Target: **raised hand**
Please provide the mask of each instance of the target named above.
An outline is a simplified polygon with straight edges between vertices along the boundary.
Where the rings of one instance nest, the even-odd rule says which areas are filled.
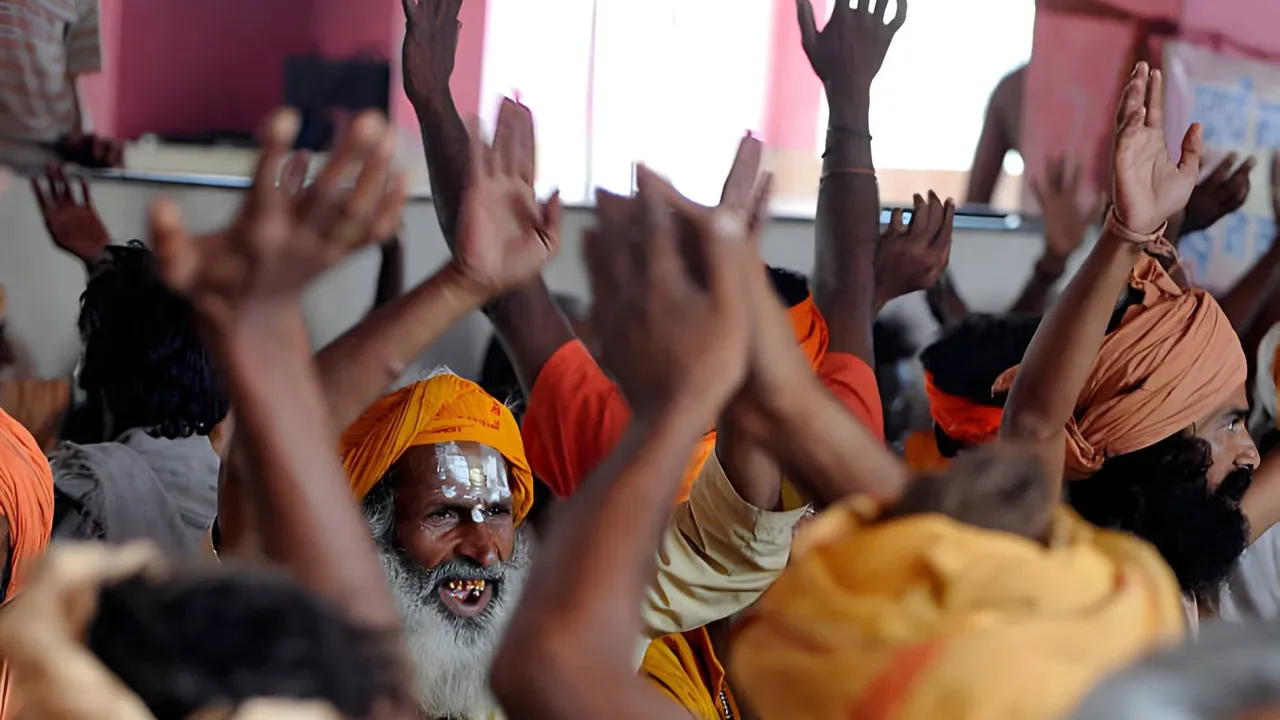
[[[633,201],[598,192],[597,226],[584,235],[584,257],[590,273],[594,301],[590,323],[601,347],[604,364],[613,372],[636,413],[655,410],[679,399],[696,401],[708,412],[707,423],[742,382],[747,366],[749,319],[744,280],[748,272],[760,272],[758,257],[745,238],[746,226],[740,214],[724,210],[707,210],[681,197],[670,185],[642,166],[638,171],[639,193]]]
[[[889,0],[857,0],[859,7],[854,8],[849,0],[838,0],[829,22],[820,32],[817,28],[811,0],[797,0],[797,13],[803,48],[815,72],[828,88],[828,93],[835,87],[846,86],[867,89],[881,67],[892,39],[905,22],[907,11],[907,0],[896,0],[896,14],[891,22],[885,22]]]
[[[31,185],[46,226],[55,244],[60,248],[87,263],[91,263],[99,257],[110,243],[110,238],[93,206],[87,182],[83,176],[77,176],[77,184],[81,190],[78,201],[61,165],[52,165],[47,170],[44,186],[38,178],[32,178]]]
[[[1144,62],[1139,62],[1125,88],[1119,108],[1113,159],[1113,193],[1115,218],[1130,231],[1142,235],[1156,233],[1167,219],[1185,206],[1196,184],[1203,147],[1203,132],[1198,122],[1188,129],[1182,142],[1180,159],[1176,164],[1170,157],[1166,148],[1163,115],[1164,92],[1162,73],[1158,70],[1153,70]]]
[[[471,172],[470,185],[464,198],[457,236],[453,250],[455,264],[461,276],[471,283],[482,297],[491,299],[536,277],[545,265],[559,250],[560,205],[557,192],[542,206],[537,203],[531,183],[531,166],[528,173],[522,171],[522,143],[507,143],[504,148],[490,147],[482,140],[478,125],[471,132]],[[500,133],[494,144],[504,142]]]
[[[405,197],[405,179],[391,168],[396,134],[377,113],[364,113],[355,120],[310,188],[301,189],[306,163],[295,159],[285,164],[283,181],[275,180],[299,128],[299,117],[291,110],[279,110],[268,119],[262,135],[262,152],[253,182],[238,216],[226,230],[195,240],[186,232],[179,207],[170,200],[158,200],[151,208],[152,243],[166,281],[177,292],[187,296],[205,317],[220,327],[233,320],[250,304],[296,303],[301,291],[310,281],[356,248],[386,239],[398,228]],[[343,186],[355,176],[354,188]]]
[[[402,53],[402,69],[405,93],[415,107],[444,95],[454,68],[456,52],[461,24],[458,17],[463,0],[401,0],[406,22],[406,30]]]
[[[1271,202],[1273,213],[1273,217],[1280,219],[1280,152],[1273,153],[1270,175]]]
[[[1251,188],[1250,175],[1256,164],[1255,158],[1249,157],[1232,172],[1237,157],[1236,153],[1229,153],[1206,178],[1196,185],[1186,205],[1185,216],[1181,229],[1182,235],[1209,228],[1222,218],[1242,207],[1248,197]]]
[[[944,203],[933,191],[929,191],[927,200],[918,194],[914,196],[914,204],[910,223],[904,226],[902,209],[893,210],[889,224],[878,242],[875,264],[876,296],[877,309],[897,297],[934,287],[949,262],[955,210],[955,202],[949,198]]]
[[[1045,181],[1040,181],[1033,177],[1029,184],[1034,197],[1041,207],[1045,226],[1045,257],[1060,264],[1080,247],[1088,229],[1096,219],[1102,207],[1103,198],[1099,197],[1090,206],[1082,208],[1078,199],[1080,175],[1080,165],[1073,163],[1069,169],[1064,156],[1049,161]]]

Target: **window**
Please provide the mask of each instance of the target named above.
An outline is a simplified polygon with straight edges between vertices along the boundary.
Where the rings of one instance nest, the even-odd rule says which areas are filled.
[[[557,0],[533,4],[523,0],[490,0],[482,97],[489,108],[499,95],[518,89],[538,120],[540,191],[559,186],[567,202],[587,200],[595,185],[621,193],[631,190],[634,164],[641,161],[671,179],[682,192],[703,203],[715,202],[741,134],[765,126],[771,84],[792,80],[774,77],[778,22],[794,23],[791,0]],[[909,202],[911,194],[932,188],[945,195],[961,197],[991,91],[1002,77],[1029,59],[1035,8],[1028,0],[988,0],[980,10],[952,0],[912,0],[910,19],[898,35],[873,89],[872,131],[884,202]],[[789,162],[782,194],[797,208],[813,208],[826,120],[825,98],[803,113],[818,127],[817,146]],[[820,17],[832,0],[814,0]]]

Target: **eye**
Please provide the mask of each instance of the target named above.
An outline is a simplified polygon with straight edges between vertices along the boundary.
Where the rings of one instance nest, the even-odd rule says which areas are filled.
[[[423,519],[423,523],[437,526],[456,523],[458,518],[456,510],[449,508],[440,508],[426,515]]]
[[[493,517],[504,516],[510,514],[510,510],[508,508],[499,506],[491,506],[487,508],[486,513],[489,517]]]

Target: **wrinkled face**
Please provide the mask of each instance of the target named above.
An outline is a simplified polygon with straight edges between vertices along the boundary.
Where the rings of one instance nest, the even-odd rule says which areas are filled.
[[[512,554],[514,529],[512,506],[505,459],[495,449],[475,443],[451,443],[410,448],[397,463],[397,500],[395,504],[395,527],[398,540],[408,556],[424,568],[436,568],[449,563],[470,564],[478,568],[488,568],[508,559]],[[441,599],[450,610],[460,616],[473,617],[483,612],[493,590],[482,580],[461,578],[439,589]]]
[[[514,529],[505,463],[496,451],[480,445],[459,443],[410,448],[399,460],[388,477],[366,499],[365,508],[395,600],[402,615],[413,660],[418,700],[427,717],[482,718],[498,707],[488,691],[488,673],[507,623],[515,610],[530,562],[527,533]]]
[[[1215,492],[1224,484],[1244,483],[1247,487],[1247,479],[1259,463],[1260,459],[1256,446],[1247,429],[1248,401],[1246,389],[1242,384],[1218,407],[1195,422],[1192,428],[1193,434],[1209,444],[1212,463],[1207,474],[1208,488]]]

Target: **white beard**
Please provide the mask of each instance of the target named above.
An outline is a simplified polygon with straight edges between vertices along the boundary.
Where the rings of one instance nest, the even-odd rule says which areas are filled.
[[[423,569],[404,556],[385,546],[379,548],[394,599],[403,619],[406,639],[412,661],[419,707],[431,717],[461,720],[483,720],[500,709],[489,689],[489,673],[503,635],[518,604],[529,567],[529,544],[526,532],[518,528],[511,559],[484,570],[473,563],[449,562],[431,570]],[[484,579],[496,583],[485,613],[473,619],[456,616],[443,605],[437,593],[438,586],[452,579]]]

